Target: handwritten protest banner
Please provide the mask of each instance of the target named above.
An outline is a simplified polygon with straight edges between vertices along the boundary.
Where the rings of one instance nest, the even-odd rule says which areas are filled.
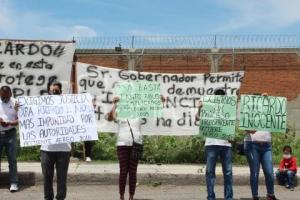
[[[118,103],[117,108],[118,118],[126,118],[130,119],[135,118],[147,118],[162,117],[162,111],[163,107],[161,101],[160,87],[160,83],[156,82],[142,81],[133,81],[129,82],[121,83],[116,84],[115,93],[120,99]]]
[[[70,92],[71,89],[70,84],[71,70],[75,48],[75,44],[72,42],[54,42],[38,41],[0,40],[0,86],[9,85],[12,89],[13,97],[40,95],[47,93],[47,82],[54,80],[59,80],[63,84],[64,92]]]
[[[195,74],[173,74],[157,73],[130,71],[123,69],[114,69],[82,63],[76,63],[77,81],[77,87],[79,93],[87,92],[96,97],[96,115],[98,131],[111,132],[117,132],[118,128],[117,124],[106,121],[104,117],[106,113],[110,111],[112,107],[112,100],[114,96],[114,89],[117,83],[132,81],[150,81],[160,83],[161,93],[166,99],[163,110],[164,115],[163,117],[143,119],[143,123],[141,127],[142,133],[146,135],[195,135],[199,133],[199,122],[194,120],[197,112],[197,102],[205,95],[212,95],[216,89],[223,89],[227,95],[235,95],[239,90],[244,74],[242,71],[217,73]]]
[[[203,102],[203,106],[200,111],[200,125],[199,129],[201,135],[207,137],[220,139],[231,140],[234,138],[236,122],[236,112],[237,98],[238,97],[234,96],[209,95],[211,96],[204,96],[202,102]]]
[[[88,94],[66,94],[64,95],[56,95],[34,96],[27,97],[25,96],[18,97],[19,106],[20,104],[18,115],[19,119],[20,139],[20,143],[22,147],[49,144],[67,143],[85,141],[94,140],[98,140],[97,128],[93,105],[92,104],[92,97]]]
[[[284,97],[267,96],[245,95],[241,95],[240,111],[240,115],[239,128],[242,130],[263,130],[272,132],[276,132],[285,133],[287,124],[287,108],[286,110],[287,103],[287,99]]]

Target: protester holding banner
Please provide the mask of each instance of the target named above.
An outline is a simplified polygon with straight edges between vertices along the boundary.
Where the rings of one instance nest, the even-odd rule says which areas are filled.
[[[143,142],[143,136],[141,133],[141,125],[144,119],[140,118],[125,119],[118,117],[117,108],[117,104],[121,98],[115,96],[113,99],[113,106],[110,112],[106,114],[105,118],[109,121],[115,121],[118,125],[117,149],[117,153],[119,162],[120,169],[119,182],[119,188],[120,200],[124,200],[125,189],[126,185],[127,174],[129,174],[129,200],[133,200],[133,197],[135,193],[136,184],[137,180],[137,176],[138,156],[134,155],[138,152],[135,151],[135,143],[142,144]],[[160,101],[164,102],[166,98],[160,95]]]
[[[138,160],[131,158],[133,139],[131,134],[131,130],[134,137],[134,141],[143,144],[143,138],[141,134],[140,128],[141,128],[142,119],[118,119],[116,111],[117,103],[120,99],[118,97],[114,97],[113,102],[113,106],[110,112],[106,116],[107,121],[114,121],[118,124],[119,130],[118,128],[117,147],[117,152],[119,163],[120,168],[119,183],[119,188],[120,200],[124,200],[125,189],[126,185],[127,174],[129,174],[129,200],[133,200],[133,197],[135,193],[137,178],[137,172]]]
[[[16,145],[17,139],[16,134],[16,130],[15,126],[18,125],[17,106],[16,101],[12,97],[12,92],[10,86],[2,86],[0,90],[0,97],[1,95],[0,103],[0,157],[4,146],[7,154],[9,166],[9,177],[11,186],[9,191],[14,192],[18,191],[18,176],[17,172]]]
[[[233,190],[232,186],[233,182],[232,175],[232,154],[231,143],[227,140],[211,138],[207,137],[205,143],[206,170],[207,200],[215,200],[216,196],[214,190],[214,186],[216,178],[215,172],[216,168],[216,164],[219,156],[221,160],[223,172],[224,182],[224,200],[233,200]],[[224,90],[219,89],[214,92],[215,95],[224,95],[226,94]],[[202,102],[200,102],[198,113],[196,116],[196,121],[200,120],[199,116],[202,106]]]
[[[41,145],[41,162],[42,170],[44,181],[44,200],[53,200],[54,198],[53,185],[54,167],[56,167],[57,183],[57,192],[56,199],[60,200],[64,200],[66,198],[67,186],[67,175],[70,157],[71,145],[68,143],[60,143],[62,144]],[[47,90],[49,95],[60,95],[62,92],[62,83],[55,81],[48,83]]]
[[[258,200],[258,185],[259,179],[260,163],[262,166],[265,178],[265,182],[267,190],[267,200],[276,200],[274,193],[274,175],[273,170],[272,151],[271,136],[271,132],[267,131],[258,130],[256,131],[248,130],[244,139],[245,144],[245,151],[250,169],[250,182],[253,200]],[[267,96],[267,93],[263,93],[262,96]]]

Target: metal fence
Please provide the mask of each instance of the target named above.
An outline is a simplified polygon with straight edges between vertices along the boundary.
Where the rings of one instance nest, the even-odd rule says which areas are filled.
[[[215,48],[220,49],[252,49],[275,48],[300,48],[300,35],[202,35],[198,36],[133,36],[111,37],[78,37],[73,39],[76,41],[76,49],[114,49],[119,46],[124,49],[128,49],[132,48],[139,49],[211,49]]]

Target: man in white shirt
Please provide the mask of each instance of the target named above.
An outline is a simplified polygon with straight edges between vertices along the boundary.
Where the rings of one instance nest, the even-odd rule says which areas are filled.
[[[206,174],[207,196],[207,200],[215,200],[216,196],[214,191],[214,187],[216,179],[215,170],[218,157],[220,157],[222,165],[224,181],[224,200],[233,200],[233,190],[232,186],[233,182],[232,173],[232,156],[231,143],[227,140],[218,139],[210,138],[206,138],[205,146],[206,168]],[[225,91],[220,89],[215,91],[214,95],[225,95]],[[199,107],[199,111],[197,117],[196,115],[196,120],[200,120],[199,115],[202,104]]]
[[[16,108],[16,101],[12,98],[12,94],[11,90],[9,86],[2,86],[0,89],[0,94],[1,98],[0,103],[0,151],[1,155],[4,146],[7,154],[9,166],[9,171],[10,185],[11,183],[10,190],[12,193],[18,191],[18,178],[17,171],[16,148],[16,130],[15,126],[18,125],[18,120]]]
[[[63,144],[41,145],[41,162],[42,170],[44,181],[44,200],[53,200],[54,198],[53,185],[54,167],[56,167],[57,183],[57,191],[56,200],[63,200],[66,198],[67,184],[67,177],[69,162],[70,158],[71,144],[67,143],[61,143]],[[62,83],[54,81],[48,84],[48,95],[60,95],[62,92]]]

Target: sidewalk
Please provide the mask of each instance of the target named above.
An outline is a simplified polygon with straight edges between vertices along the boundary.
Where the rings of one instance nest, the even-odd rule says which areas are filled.
[[[138,180],[139,184],[165,185],[169,184],[176,185],[205,185],[205,165],[150,165],[140,164],[138,167]],[[83,184],[114,185],[118,183],[119,168],[118,163],[99,163],[95,162],[88,163],[80,161],[72,162],[69,165],[68,182],[72,184]],[[18,171],[20,175],[20,184],[27,185],[42,184],[42,174],[40,162],[18,162]],[[249,185],[249,170],[248,166],[237,166],[233,168],[234,185]],[[1,166],[0,184],[4,184],[8,182],[8,166],[7,162],[3,162]],[[216,172],[217,178],[217,184],[222,184],[223,182],[222,170],[221,166],[217,166]],[[264,180],[262,170],[260,176],[260,183],[263,184]]]

